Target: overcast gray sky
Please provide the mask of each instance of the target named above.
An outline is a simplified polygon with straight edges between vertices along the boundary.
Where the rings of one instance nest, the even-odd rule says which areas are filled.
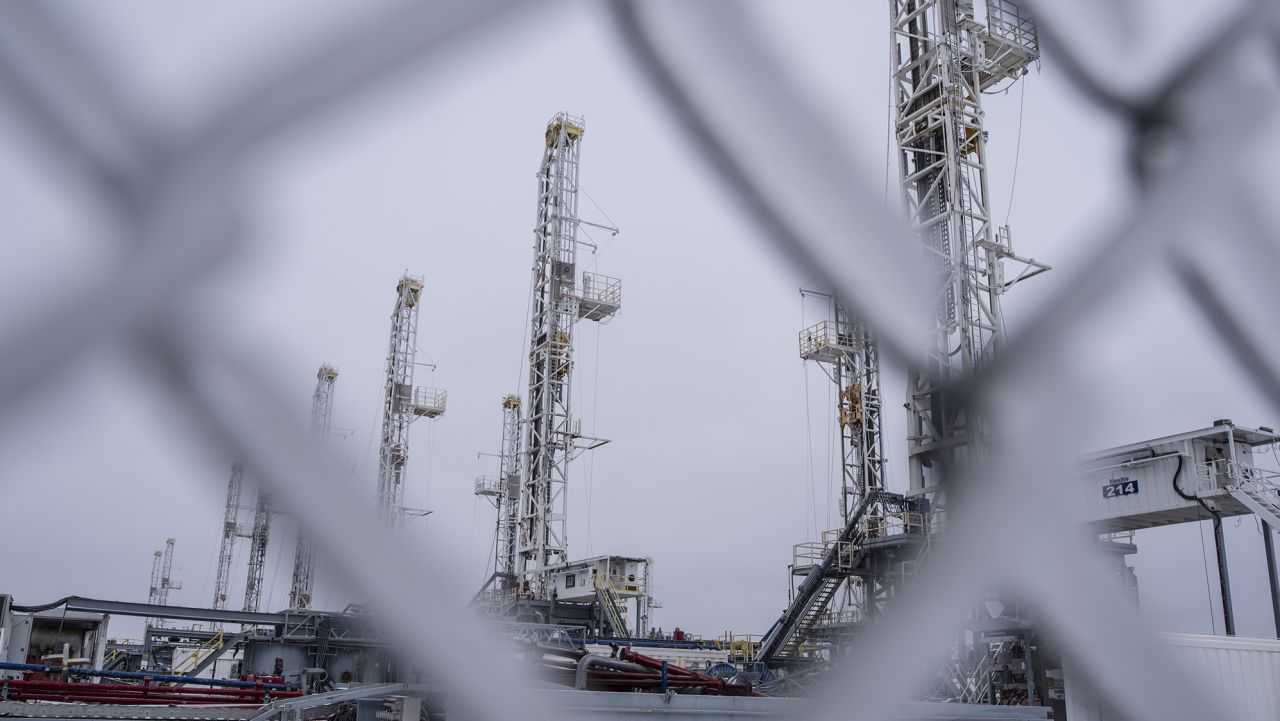
[[[277,143],[255,168],[245,192],[256,228],[252,247],[193,293],[207,313],[191,322],[224,328],[273,373],[305,426],[316,369],[324,361],[338,366],[335,424],[354,431],[339,447],[372,500],[386,339],[396,277],[405,270],[426,276],[418,347],[439,370],[418,380],[450,392],[446,416],[413,426],[406,502],[435,512],[409,529],[410,540],[448,554],[460,602],[482,582],[492,539],[492,508],[471,494],[474,476],[493,472],[499,429],[501,395],[521,391],[536,170],[545,120],[561,109],[587,117],[581,176],[585,218],[616,221],[622,233],[588,262],[623,281],[623,310],[611,324],[578,331],[574,403],[586,433],[614,439],[571,470],[570,555],[627,554],[656,559],[657,624],[703,633],[764,632],[784,605],[791,546],[836,523],[829,381],[796,355],[796,331],[822,317],[819,303],[803,303],[796,289],[806,282],[729,203],[617,47],[609,26],[589,3],[557,5],[543,16],[380,89],[346,111]],[[231,461],[182,431],[127,357],[107,348],[86,354],[71,373],[0,416],[0,516],[10,551],[0,558],[0,590],[31,604],[70,594],[144,601],[152,552],[173,535],[182,587],[169,600],[186,606],[209,604],[225,484]],[[1130,198],[1122,173],[1122,130],[1079,100],[1050,57],[1009,95],[986,98],[995,216],[1009,216],[1017,249],[1058,269],[1010,294],[1005,307],[1013,333]],[[362,12],[364,3],[327,4],[324,12],[301,0],[249,5],[127,0],[59,3],[103,62],[126,79],[137,103],[182,126],[279,53]],[[1093,448],[1198,428],[1222,416],[1250,426],[1278,422],[1212,343],[1185,301],[1140,267],[1116,304],[1078,339],[1093,349],[1081,375],[1095,379],[1108,407],[1085,433]],[[756,4],[801,84],[836,118],[875,188],[892,182],[897,160],[886,170],[888,124],[887,8],[881,3],[808,1]],[[0,273],[0,320],[6,325],[99,271],[113,250],[94,232],[100,210],[77,196],[67,171],[28,148],[24,129],[0,112],[0,189],[11,243]],[[1188,526],[1140,533],[1137,559],[1144,610],[1162,629],[1208,632],[1211,617],[1201,528]],[[1265,635],[1271,630],[1261,545],[1254,518],[1227,522],[1241,633]],[[278,609],[286,603],[293,541],[288,518],[275,524],[263,605]],[[885,390],[892,486],[904,485],[903,377],[890,372]],[[333,587],[321,564],[317,600],[335,609],[360,595]],[[245,551],[240,548],[232,606],[242,597]]]

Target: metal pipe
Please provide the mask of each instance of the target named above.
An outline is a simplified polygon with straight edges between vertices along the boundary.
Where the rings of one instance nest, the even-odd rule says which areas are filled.
[[[141,672],[115,671],[108,671],[100,669],[88,669],[49,665],[0,662],[0,670],[14,670],[53,674],[66,674],[72,676],[84,676],[110,678],[122,678],[177,683],[252,689],[294,690],[293,686],[286,684],[262,683],[233,680],[211,679]]]
[[[75,690],[83,690],[90,687],[95,693],[118,693],[134,695],[162,694],[175,694],[203,696],[214,698],[261,697],[267,691],[263,689],[214,688],[195,688],[170,686],[96,683],[92,684],[57,681],[22,679],[10,679],[2,682],[12,687]],[[276,698],[292,697],[302,695],[301,691],[274,691],[269,694]]]
[[[1262,521],[1262,526],[1271,598],[1274,625],[1277,638],[1280,638],[1280,579],[1277,575],[1275,552],[1272,528],[1266,521]]]
[[[590,667],[594,666],[632,673],[648,673],[648,669],[637,664],[592,654],[588,654],[582,657],[577,663],[575,679],[575,689],[581,690],[585,689],[588,671]]]

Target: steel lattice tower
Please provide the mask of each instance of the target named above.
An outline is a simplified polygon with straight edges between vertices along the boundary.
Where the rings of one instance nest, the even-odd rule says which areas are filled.
[[[175,538],[167,538],[164,551],[156,550],[153,555],[153,562],[150,577],[148,603],[154,605],[167,605],[168,594],[171,589],[181,588],[181,584],[172,578],[172,568],[175,542]],[[147,623],[155,628],[163,625],[162,619],[152,618]]]
[[[577,233],[580,222],[577,211],[580,147],[585,127],[584,119],[562,112],[550,119],[545,132],[545,149],[537,179],[538,195],[532,287],[528,395],[525,440],[525,469],[520,498],[518,539],[519,573],[529,581],[535,594],[541,594],[542,570],[567,561],[566,488],[569,464],[581,434],[571,414],[571,376],[573,368],[573,326],[579,318],[599,320],[612,316],[620,306],[620,281],[584,272],[581,295],[576,284]]]
[[[413,513],[423,514],[404,507],[404,484],[408,455],[408,428],[417,417],[439,417],[445,410],[445,391],[413,386],[416,363],[418,313],[423,285],[423,278],[405,274],[396,284],[396,301],[391,317],[391,328],[387,360],[378,477],[378,508],[392,528],[402,527]]]
[[[311,607],[315,565],[311,545],[300,530],[296,540],[289,604],[292,609],[306,609]],[[334,392],[338,371],[328,365],[322,365],[318,371],[311,412],[311,430],[322,443],[331,434]]]
[[[901,191],[904,207],[936,273],[934,321],[926,368],[911,368],[908,380],[908,445],[910,490],[930,496],[934,508],[946,509],[947,473],[983,454],[989,432],[987,421],[951,398],[944,388],[987,367],[1005,338],[1000,298],[1012,285],[1049,269],[1047,265],[1014,254],[1007,228],[993,227],[987,172],[987,135],[983,126],[982,94],[1014,82],[1039,56],[1036,28],[1028,13],[1012,0],[985,0],[984,18],[976,17],[973,0],[890,0],[892,69]],[[1034,629],[1017,611],[992,613],[979,603],[971,611],[972,626],[960,635],[936,695],[990,703],[1035,703],[1037,693],[1033,659]],[[1014,277],[1006,277],[1005,260],[1021,265]]]
[[[986,0],[986,26],[975,19],[972,0],[890,0],[894,98],[896,110],[895,141],[898,150],[901,190],[906,211],[921,239],[936,275],[936,311],[927,369],[912,369],[908,382],[910,487],[914,491],[936,492],[942,485],[941,470],[964,457],[986,435],[983,421],[943,395],[943,386],[988,364],[1004,335],[1000,299],[1007,287],[1048,267],[1014,255],[1006,232],[997,232],[992,222],[987,173],[987,136],[983,126],[982,93],[1023,74],[1027,66],[1038,59],[1038,41],[1030,17],[1010,0]],[[1014,279],[1005,279],[1003,260],[1021,262],[1025,268]]]
[[[270,527],[272,516],[270,497],[264,490],[259,489],[253,519],[253,523],[250,535],[250,550],[243,611],[255,612],[259,610],[260,606],[264,576],[266,555],[269,543]]]
[[[499,482],[501,487],[501,502],[498,509],[495,568],[500,587],[513,585],[516,572],[517,531],[520,494],[520,417],[521,399],[515,395],[507,395],[502,399],[503,419]]]
[[[236,539],[243,535],[238,520],[243,473],[242,467],[236,462],[232,466],[230,479],[228,483],[217,570],[213,600],[213,609],[225,609],[229,594],[229,589]]]
[[[846,523],[862,498],[870,492],[884,488],[884,450],[881,423],[880,373],[877,346],[870,331],[849,314],[835,298],[827,294],[802,291],[806,295],[818,295],[829,299],[831,320],[822,321],[802,331],[799,338],[800,354],[803,359],[820,363],[834,385],[836,412],[841,438],[841,480],[840,501],[842,522]]]
[[[482,475],[475,480],[475,495],[485,497],[492,503],[496,511],[494,543],[494,573],[482,589],[502,590],[515,586],[518,517],[520,488],[520,418],[521,399],[512,393],[503,397],[501,404],[503,423],[500,450],[497,455],[499,462],[499,471],[497,476]]]

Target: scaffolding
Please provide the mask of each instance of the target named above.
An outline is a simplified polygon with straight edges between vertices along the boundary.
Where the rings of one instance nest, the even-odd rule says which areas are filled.
[[[411,517],[424,515],[428,512],[408,508],[404,506],[405,475],[409,454],[408,432],[410,424],[418,417],[437,418],[445,412],[446,394],[443,390],[414,386],[414,375],[416,367],[418,317],[423,281],[421,277],[405,274],[396,283],[396,302],[392,313],[387,361],[379,461],[377,500],[379,511],[391,528],[401,528]]]
[[[579,215],[577,210],[580,150],[585,124],[582,118],[561,112],[548,121],[545,133],[545,148],[538,176],[538,197],[531,302],[528,397],[524,437],[525,475],[522,480],[517,521],[516,552],[520,558],[517,573],[527,582],[534,597],[547,594],[546,569],[567,562],[566,489],[569,465],[583,436],[571,413],[571,376],[573,368],[573,330],[577,319],[602,321],[612,317],[621,307],[621,283],[617,279],[585,273],[580,293],[576,285]]]

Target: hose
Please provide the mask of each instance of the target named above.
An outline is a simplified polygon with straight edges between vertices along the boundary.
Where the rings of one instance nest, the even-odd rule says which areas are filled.
[[[1172,487],[1176,494],[1185,500],[1197,502],[1204,510],[1213,516],[1215,529],[1220,528],[1221,524],[1221,513],[1207,505],[1204,500],[1197,496],[1185,493],[1180,487],[1178,481],[1183,470],[1185,457],[1181,452],[1177,455],[1178,461],[1176,469],[1172,479]]]
[[[589,667],[595,666],[632,673],[652,673],[650,669],[637,664],[592,654],[586,654],[578,661],[575,679],[575,689],[581,690],[585,689]]]

